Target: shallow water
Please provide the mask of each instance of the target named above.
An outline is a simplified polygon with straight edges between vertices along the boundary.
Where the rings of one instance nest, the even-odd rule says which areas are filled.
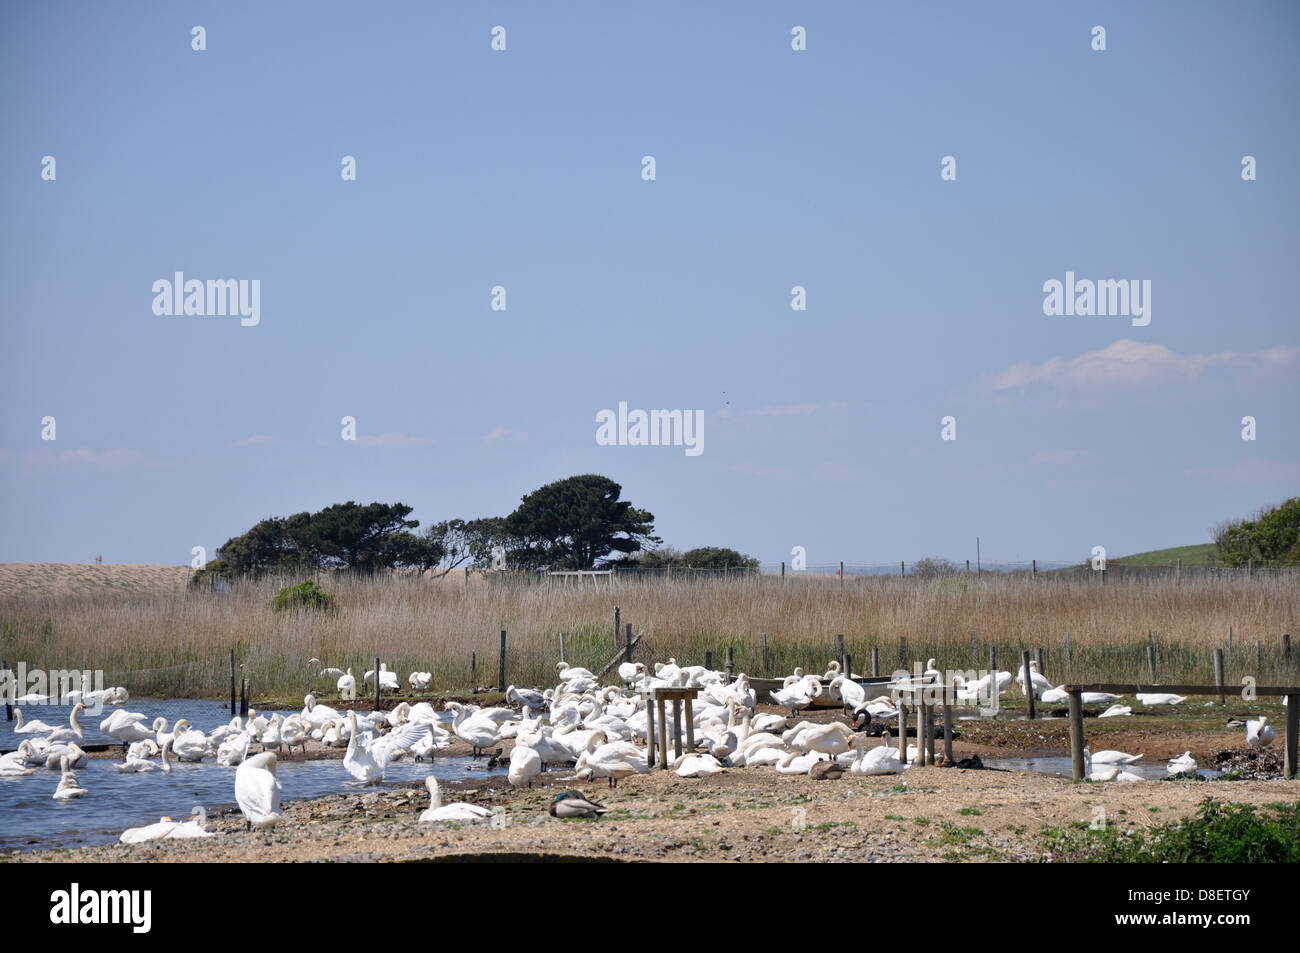
[[[52,798],[61,774],[41,769],[23,778],[0,778],[0,848],[38,849],[115,842],[125,828],[156,822],[164,814],[178,820],[189,818],[195,806],[209,810],[234,805],[234,767],[219,767],[213,758],[199,764],[173,761],[170,775],[157,770],[136,774],[119,774],[109,759],[93,758],[75,774],[88,794],[76,799],[55,802]],[[284,801],[343,792],[383,789],[384,785],[356,786],[339,760],[297,761],[282,759],[276,764]],[[216,701],[131,699],[125,710],[144,713],[148,722],[160,715],[172,724],[177,717],[188,717],[194,727],[207,732],[229,721],[229,706]],[[386,771],[386,783],[423,780],[431,772],[442,781],[505,775],[506,766],[487,771],[484,760],[446,756],[433,762],[395,761]],[[25,716],[54,725],[67,723],[68,706],[25,706]],[[80,718],[87,743],[111,742],[97,731],[99,723],[115,709],[107,707],[100,716]],[[0,711],[0,749],[12,749],[27,736],[13,734],[14,723],[5,723]]]
[[[1015,770],[1026,770],[1068,778],[1073,778],[1072,757],[1061,757],[1011,758],[981,757],[982,762],[988,767]],[[1124,770],[1139,775],[1148,780],[1159,780],[1168,776],[1167,763],[1162,761],[1147,763],[1141,761],[1125,766]],[[1197,774],[1205,778],[1210,779],[1221,776],[1222,772],[1210,769],[1198,769]]]

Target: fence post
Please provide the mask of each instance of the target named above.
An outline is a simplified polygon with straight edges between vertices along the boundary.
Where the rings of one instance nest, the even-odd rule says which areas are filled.
[[[1255,655],[1256,659],[1255,670],[1255,676],[1257,680],[1262,678],[1262,642],[1256,639],[1255,648]]]
[[[625,623],[625,661],[632,662],[633,647],[632,628],[632,623]]]
[[[873,645],[871,649],[871,673],[872,677],[879,677],[879,650],[878,646]]]
[[[969,573],[969,559],[965,559],[966,568],[966,572]]]
[[[990,698],[993,709],[996,713],[1000,706],[1000,693],[997,676],[997,653],[996,646],[990,644],[988,653],[990,688]]]
[[[734,678],[734,648],[729,646],[726,651],[726,658],[725,669],[726,677],[729,682]]]
[[[844,670],[845,660],[845,636],[839,633],[836,637],[836,657],[842,673],[849,674]]]
[[[381,687],[382,683],[380,673],[380,658],[376,656],[374,664],[374,672],[376,685],[375,706],[375,711],[380,711],[380,701]]]
[[[1068,701],[1073,780],[1077,782],[1084,780],[1085,774],[1082,707],[1080,691],[1074,690],[1069,692]]]
[[[5,711],[6,721],[12,721],[13,717],[12,706],[9,699],[16,696],[16,692],[11,691],[9,685],[9,667],[7,661],[0,661],[0,683],[3,687],[5,702]]]
[[[247,678],[241,678],[240,711],[239,713],[241,718],[247,718],[249,709],[248,685]]]
[[[844,676],[846,680],[852,680],[852,654],[845,654],[844,671]]]
[[[839,577],[840,589],[843,590],[844,572],[844,564],[842,560],[840,562]]]
[[[1233,626],[1230,625],[1228,629],[1227,644],[1227,656],[1230,657],[1231,655],[1233,639]]]
[[[767,637],[765,633],[761,633],[760,636],[762,656],[762,670],[765,675],[770,671]]]
[[[1295,778],[1300,768],[1297,757],[1300,740],[1300,694],[1292,693],[1286,697],[1286,725],[1284,763],[1284,775],[1289,779]]]
[[[1044,650],[1041,646],[1036,648],[1035,653],[1035,661],[1036,661],[1039,673],[1045,675]]]
[[[506,687],[506,656],[507,630],[503,629],[500,632],[499,659],[498,670],[498,691],[504,691]]]
[[[1031,559],[1031,575],[1036,575],[1037,573],[1036,563],[1036,559]]]
[[[1226,705],[1224,687],[1224,653],[1222,649],[1216,648],[1214,651],[1214,672],[1215,684],[1218,690],[1218,705]]]
[[[613,639],[615,648],[617,648],[621,632],[620,615],[620,608],[617,604],[614,608],[614,628]]]
[[[784,580],[785,576],[785,563],[783,560],[781,563],[781,573],[780,573],[782,581]]]
[[[1022,652],[1022,664],[1024,672],[1024,684],[1025,692],[1028,703],[1028,717],[1030,721],[1035,720],[1035,699],[1031,675],[1030,660],[1030,654],[1027,649]]]
[[[906,707],[903,696],[900,692],[898,703],[898,750],[900,763],[907,764],[906,753],[906,732],[907,724]]]
[[[236,712],[236,683],[235,660],[235,652],[233,647],[230,652],[230,711],[233,718]]]
[[[705,655],[705,668],[710,671],[713,671],[713,650],[706,650]]]
[[[1156,636],[1153,630],[1149,630],[1150,652],[1149,658],[1151,663],[1152,679],[1154,682],[1157,678],[1157,667],[1159,660]]]
[[[904,561],[900,561],[900,576],[905,576],[905,565]]]

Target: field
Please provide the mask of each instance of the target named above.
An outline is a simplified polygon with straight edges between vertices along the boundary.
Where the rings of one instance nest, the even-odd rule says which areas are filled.
[[[1093,578],[991,574],[926,580],[910,577],[809,578],[764,576],[730,580],[627,582],[594,586],[531,584],[453,574],[439,581],[412,575],[365,578],[323,574],[320,583],[337,596],[338,611],[275,613],[269,605],[277,589],[298,579],[263,579],[222,591],[186,589],[184,567],[28,566],[0,566],[0,658],[42,668],[103,670],[108,684],[124,684],[134,693],[218,697],[229,691],[229,653],[233,648],[256,697],[294,695],[312,683],[310,657],[361,674],[379,656],[404,679],[414,669],[433,671],[435,689],[461,691],[496,683],[499,630],[508,629],[507,682],[551,685],[562,632],[569,662],[597,670],[614,655],[613,606],[642,638],[634,658],[699,663],[710,650],[719,669],[728,646],[735,652],[736,668],[756,675],[789,673],[796,665],[819,671],[833,655],[836,635],[843,633],[856,672],[869,671],[870,650],[878,647],[882,672],[907,664],[935,657],[941,668],[985,667],[992,646],[1001,668],[1014,668],[1022,649],[1045,649],[1045,673],[1053,680],[1149,680],[1148,647],[1154,631],[1160,682],[1212,682],[1212,649],[1228,647],[1227,682],[1236,685],[1247,674],[1263,685],[1296,680],[1283,661],[1281,635],[1300,632],[1300,579],[1287,575],[1223,578],[1120,577],[1102,585]],[[768,657],[764,665],[759,634],[767,635]],[[1066,631],[1071,642],[1068,665],[1063,650]]]

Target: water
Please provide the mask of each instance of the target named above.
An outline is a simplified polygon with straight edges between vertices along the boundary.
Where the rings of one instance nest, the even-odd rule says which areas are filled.
[[[1060,757],[1009,758],[981,757],[982,762],[988,767],[1015,770],[1026,770],[1068,778],[1073,778],[1072,760],[1070,756]],[[1167,763],[1162,761],[1147,763],[1139,762],[1124,766],[1123,770],[1139,775],[1147,780],[1159,780],[1168,776]],[[1202,777],[1210,779],[1221,776],[1222,772],[1210,769],[1198,769],[1196,773]],[[1095,771],[1101,768],[1099,764],[1094,766]]]
[[[173,761],[170,775],[157,770],[135,774],[118,774],[111,759],[91,758],[76,776],[88,793],[80,798],[62,801],[52,800],[61,773],[42,769],[21,778],[0,778],[0,849],[69,847],[116,842],[123,829],[153,823],[166,814],[177,820],[188,819],[196,805],[209,811],[234,805],[234,767],[220,767],[213,758],[197,764]],[[351,791],[376,790],[384,785],[361,786],[354,783],[339,760],[295,761],[282,758],[276,764],[284,801]],[[145,714],[148,722],[159,715],[168,719],[170,729],[177,718],[188,717],[194,727],[207,732],[230,719],[228,706],[216,701],[132,699],[124,709]],[[384,782],[421,781],[431,772],[442,781],[505,775],[506,766],[488,771],[483,760],[476,762],[466,757],[446,757],[430,762],[398,761],[388,766]],[[69,706],[24,706],[24,716],[55,726],[66,724]],[[113,742],[99,733],[98,724],[116,709],[107,706],[101,715],[80,718],[87,743]],[[28,735],[13,735],[14,723],[5,723],[0,715],[0,750],[12,750]]]

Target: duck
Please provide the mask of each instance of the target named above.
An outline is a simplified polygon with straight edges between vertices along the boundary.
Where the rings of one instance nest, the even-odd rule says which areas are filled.
[[[39,720],[26,721],[21,707],[15,707],[15,715],[17,724],[13,729],[13,734],[43,734],[54,731],[55,728]]]
[[[244,760],[237,768],[235,779],[235,797],[249,829],[272,829],[283,819],[280,809],[281,787],[276,770],[277,759],[273,752],[263,752]]]
[[[548,812],[552,817],[561,818],[598,818],[608,812],[609,808],[589,800],[580,792],[576,790],[568,790],[557,795],[548,808]]]
[[[487,808],[462,802],[456,802],[442,806],[440,791],[437,779],[432,775],[428,775],[425,783],[430,795],[430,807],[419,816],[418,823],[428,823],[448,821],[477,821],[491,817],[493,812]]]
[[[1258,719],[1246,721],[1246,735],[1248,745],[1254,749],[1262,748],[1272,743],[1275,737],[1275,732],[1273,727],[1269,725],[1266,716],[1262,716]]]
[[[62,755],[60,764],[62,775],[56,790],[51,797],[56,800],[64,800],[82,797],[87,793],[86,789],[79,784],[69,765],[68,755]]]

